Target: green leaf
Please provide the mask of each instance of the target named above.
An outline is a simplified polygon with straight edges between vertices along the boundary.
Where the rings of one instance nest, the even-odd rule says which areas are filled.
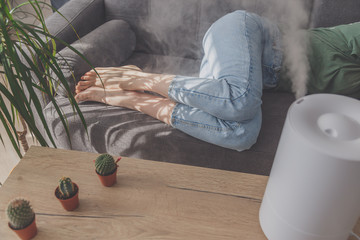
[[[51,35],[47,29],[41,5],[51,6],[47,3],[35,0],[24,3],[12,9],[7,0],[0,0],[0,64],[3,68],[0,73],[5,75],[4,84],[0,81],[0,119],[14,148],[20,156],[19,140],[16,133],[15,120],[21,115],[28,125],[31,134],[44,146],[48,145],[45,139],[46,136],[55,147],[55,142],[53,138],[42,109],[41,100],[36,93],[40,93],[44,96],[51,102],[55,109],[59,119],[62,123],[67,134],[70,144],[71,140],[67,119],[57,102],[56,97],[56,91],[58,87],[64,88],[68,96],[68,100],[72,107],[74,112],[79,116],[83,125],[87,132],[86,122],[66,80],[56,59],[56,42],[60,42],[74,51],[92,67],[83,55],[63,41]],[[26,5],[31,6],[34,12],[30,14],[41,23],[37,27],[32,24],[27,24],[18,20],[13,17],[14,13],[23,11],[20,9]],[[11,104],[11,114],[3,102],[7,99]],[[39,117],[41,123],[35,123],[35,114]],[[41,129],[47,134],[43,137]],[[52,73],[56,75],[56,79],[52,77]],[[37,78],[38,82],[32,80]],[[3,143],[2,135],[0,139]]]

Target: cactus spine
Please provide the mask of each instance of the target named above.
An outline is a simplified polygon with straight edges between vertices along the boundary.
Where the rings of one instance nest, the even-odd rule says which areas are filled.
[[[68,177],[62,177],[59,181],[59,192],[61,196],[61,197],[65,199],[70,198],[76,194],[76,190],[74,185],[70,178]]]
[[[95,166],[97,173],[103,176],[105,176],[109,175],[113,173],[117,167],[117,165],[114,159],[111,155],[107,154],[100,154],[102,155],[98,156],[95,162]]]
[[[9,220],[10,226],[14,229],[22,229],[26,227],[32,223],[35,217],[35,214],[30,204],[30,202],[24,199],[13,199],[9,204],[7,210],[7,215]]]

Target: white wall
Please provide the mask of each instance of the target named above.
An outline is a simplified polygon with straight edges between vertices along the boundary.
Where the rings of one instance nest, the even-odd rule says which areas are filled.
[[[11,143],[6,134],[6,133],[2,124],[0,124],[0,133],[5,143],[5,147],[1,142],[0,145],[0,182],[3,183],[7,177],[13,167],[18,163],[19,159],[18,155],[16,153],[13,149]]]

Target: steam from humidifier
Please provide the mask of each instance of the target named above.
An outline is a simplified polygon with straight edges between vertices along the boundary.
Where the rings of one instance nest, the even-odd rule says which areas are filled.
[[[284,53],[283,66],[286,70],[286,74],[289,79],[291,79],[292,89],[297,99],[304,96],[307,91],[307,85],[309,66],[307,55],[308,38],[308,34],[306,30],[308,27],[310,17],[309,16],[309,11],[305,5],[307,1],[299,0],[270,0],[267,5],[267,9],[263,15],[278,24],[283,34],[282,40]]]

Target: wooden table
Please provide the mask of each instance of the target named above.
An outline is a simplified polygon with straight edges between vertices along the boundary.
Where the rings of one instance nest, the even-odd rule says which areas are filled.
[[[258,213],[268,177],[255,175],[144,160],[124,158],[119,162],[118,183],[110,188],[103,187],[94,172],[94,160],[98,154],[38,147],[33,146],[11,174],[0,191],[0,239],[17,239],[16,235],[8,228],[4,211],[9,201],[15,197],[22,196],[30,200],[37,215],[38,236],[34,239],[174,239],[189,239],[224,240],[228,239],[255,240],[266,239],[260,227],[258,219]],[[63,176],[68,176],[79,185],[80,189],[79,195],[80,205],[78,209],[72,212],[66,212],[54,196],[54,190],[58,183],[58,179]]]

